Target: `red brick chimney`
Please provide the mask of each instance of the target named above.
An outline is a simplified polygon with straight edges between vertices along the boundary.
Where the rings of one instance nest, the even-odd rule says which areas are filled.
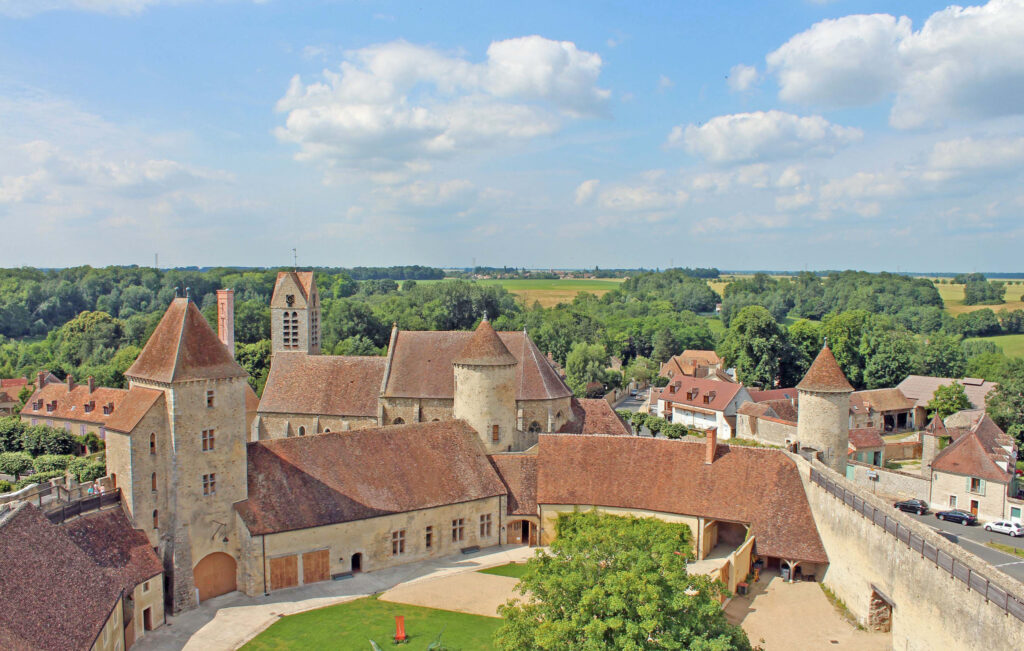
[[[233,290],[229,289],[221,289],[216,291],[218,312],[218,336],[221,342],[227,347],[230,354],[234,357],[235,353],[234,312],[234,301]]]
[[[36,391],[43,388],[46,375],[46,372],[42,371],[37,371],[36,387]]]
[[[713,463],[717,450],[717,428],[712,428],[706,432],[706,449],[705,464],[709,465]]]
[[[69,392],[74,389],[75,385],[73,377],[70,373],[66,376],[67,388]]]
[[[95,390],[95,384],[94,377],[92,376],[88,376],[87,380],[88,390],[90,394]]]

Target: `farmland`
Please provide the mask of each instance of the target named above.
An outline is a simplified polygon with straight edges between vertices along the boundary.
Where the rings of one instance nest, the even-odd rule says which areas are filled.
[[[964,286],[960,284],[935,284],[945,305],[946,311],[955,316],[962,313],[987,308],[997,311],[1004,309],[1011,310],[1024,309],[1024,284],[1016,284],[1020,281],[1014,281],[1014,284],[1006,285],[1005,303],[997,305],[973,305],[969,306],[963,304],[964,294]]]
[[[625,279],[487,279],[474,281],[481,285],[499,285],[516,296],[519,301],[526,305],[532,305],[536,300],[544,307],[551,307],[558,304],[571,302],[581,292],[588,292],[600,297],[617,287]],[[437,282],[447,282],[443,281],[417,281],[422,283]]]

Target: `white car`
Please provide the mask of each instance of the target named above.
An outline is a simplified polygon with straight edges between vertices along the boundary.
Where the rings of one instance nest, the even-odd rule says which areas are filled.
[[[984,524],[984,529],[991,532],[993,531],[1006,534],[1012,537],[1024,536],[1024,528],[1021,524],[1004,521],[997,521]]]

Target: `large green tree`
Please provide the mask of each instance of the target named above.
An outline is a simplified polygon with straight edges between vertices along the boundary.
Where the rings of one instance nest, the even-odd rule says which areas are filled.
[[[894,387],[915,371],[915,357],[918,351],[912,334],[891,324],[888,317],[881,317],[876,325],[863,335],[860,354],[865,361],[863,376],[863,383],[869,389]]]
[[[1002,429],[1016,439],[1019,445],[1024,445],[1024,370],[1018,365],[1010,375],[1002,379],[995,389],[989,393],[986,399],[986,411]]]
[[[962,384],[957,381],[950,384],[941,386],[937,388],[927,406],[929,418],[937,415],[942,419],[959,411],[971,408],[971,403]]]
[[[725,587],[706,576],[687,572],[686,560],[693,555],[688,526],[653,519],[602,515],[593,511],[561,515],[556,525],[557,536],[547,552],[541,550],[531,559],[517,589],[528,598],[511,601],[498,609],[504,620],[494,637],[499,650],[617,649],[635,651],[651,649],[694,649],[718,651],[751,649],[750,643],[742,629],[727,622],[718,600]]]
[[[771,313],[764,307],[754,305],[743,308],[733,320],[717,351],[725,359],[728,365],[736,368],[738,378],[743,384],[771,388],[779,381],[785,386],[794,380],[792,347],[786,332],[775,320]]]
[[[917,364],[920,374],[939,377],[963,377],[967,369],[967,358],[961,343],[961,337],[942,333],[932,333],[921,345]]]
[[[592,382],[604,382],[606,373],[609,363],[609,356],[604,347],[598,344],[590,344],[579,342],[573,346],[566,359],[565,367],[566,377],[566,382],[577,396],[584,396],[587,383]]]

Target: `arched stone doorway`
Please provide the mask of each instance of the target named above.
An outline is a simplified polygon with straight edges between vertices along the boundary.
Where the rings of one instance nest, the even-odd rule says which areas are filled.
[[[236,562],[234,558],[224,552],[214,552],[203,558],[195,567],[193,571],[195,585],[199,592],[199,598],[201,602],[213,597],[237,590],[236,581]]]
[[[354,573],[362,571],[362,553],[356,553],[352,555],[351,562],[351,571]]]

